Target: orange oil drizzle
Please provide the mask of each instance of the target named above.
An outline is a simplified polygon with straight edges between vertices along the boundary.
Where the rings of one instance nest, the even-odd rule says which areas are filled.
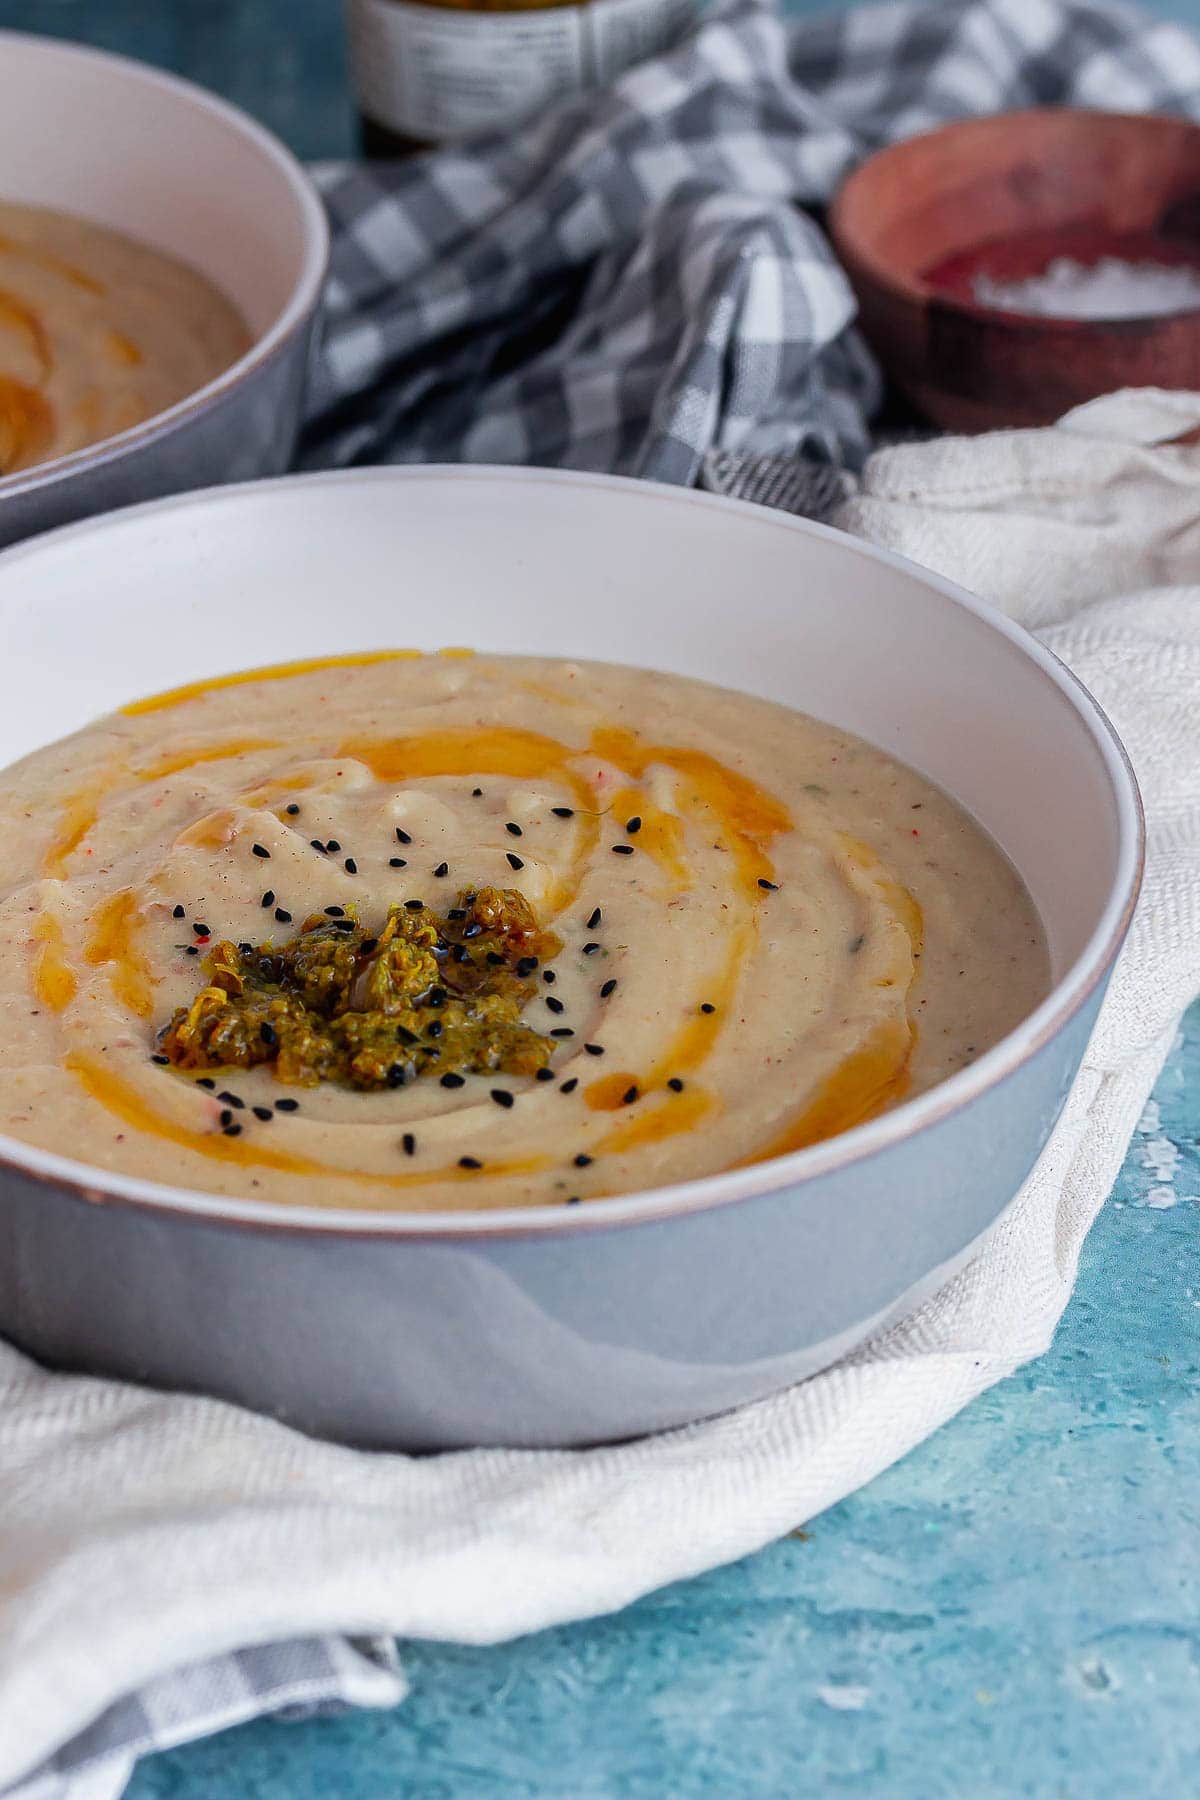
[[[129,703],[119,710],[125,716],[136,717],[172,708],[210,693],[260,682],[272,682],[327,670],[370,666],[391,661],[417,659],[424,653],[414,649],[391,649],[304,659],[235,672],[191,682]]]
[[[906,988],[906,1016],[881,1020],[828,1077],[800,1113],[771,1139],[735,1166],[744,1166],[794,1152],[866,1122],[903,1097],[909,1085],[911,1063],[918,1032],[907,1010],[907,998],[916,979],[917,962],[923,946],[924,920],[915,897],[891,876],[871,847],[847,834],[839,834],[840,844],[852,885],[860,891],[873,890],[896,919],[889,972],[877,978],[876,986]]]
[[[138,346],[122,333],[110,329],[106,336],[106,346],[112,360],[122,366],[130,367],[139,365],[143,359],[142,354]]]
[[[48,268],[82,289],[96,295],[102,295],[106,291],[103,284],[47,249],[36,246],[24,240],[16,240],[6,235],[0,235],[0,251],[19,254],[27,260]]]
[[[112,793],[123,776],[129,773],[121,764],[113,764],[106,770],[103,779],[79,790],[63,803],[58,830],[43,859],[43,874],[52,879],[64,879],[68,858],[82,843],[97,821],[101,800]],[[145,784],[203,763],[209,763],[235,757],[255,750],[275,748],[274,740],[246,738],[230,740],[206,746],[194,746],[183,752],[169,754],[131,773],[138,784]]]
[[[151,763],[137,768],[134,773],[138,783],[148,783],[200,765],[229,759],[253,752],[278,748],[278,740],[248,737],[208,745],[196,746],[164,755]]]
[[[136,941],[136,932],[142,916],[132,890],[124,889],[111,896],[100,908],[94,921],[92,935],[84,951],[84,959],[91,966],[111,965],[110,982],[117,1000],[138,1017],[147,1018],[153,1012],[155,982],[148,960]]]
[[[62,880],[65,876],[67,860],[83,841],[97,821],[100,800],[110,789],[110,784],[105,783],[80,790],[65,802],[61,811],[57,833],[46,852],[43,861],[43,874],[49,878]]]
[[[76,978],[64,955],[64,938],[61,924],[53,915],[43,912],[35,922],[32,935],[39,946],[34,960],[33,979],[34,993],[39,1002],[55,1011],[62,1011],[75,996],[77,989]]]
[[[651,856],[681,892],[690,885],[691,871],[683,852],[683,832],[681,822],[677,817],[656,807],[637,788],[620,790],[611,800],[610,809],[613,818],[623,827],[630,818],[640,818],[641,824],[636,835],[636,844],[640,851]]]
[[[677,746],[645,744],[626,728],[609,727],[595,730],[590,744],[592,753],[611,762],[639,780],[653,763],[665,764],[687,778],[692,793],[684,798],[710,808],[730,835],[732,852],[741,884],[750,898],[759,898],[758,880],[771,878],[774,871],[765,849],[776,835],[793,827],[792,815],[782,803],[750,779],[737,773],[706,753]]]
[[[286,1173],[400,1190],[436,1182],[468,1183],[477,1178],[475,1171],[460,1169],[456,1164],[430,1170],[388,1174],[333,1167],[294,1153],[274,1149],[258,1140],[225,1137],[220,1131],[201,1132],[163,1117],[141,1097],[134,1086],[93,1057],[81,1051],[70,1051],[64,1065],[75,1075],[87,1093],[108,1111],[134,1129],[220,1161],[244,1167],[262,1167]],[[537,1172],[549,1166],[550,1158],[541,1156],[486,1164],[487,1173],[505,1175]]]
[[[916,1032],[907,1020],[885,1020],[875,1027],[863,1045],[851,1054],[833,1071],[801,1114],[764,1145],[732,1166],[743,1167],[797,1151],[870,1120],[905,1094]]]
[[[23,462],[32,463],[44,454],[52,439],[54,426],[53,412],[46,398],[34,388],[10,376],[0,374],[0,475],[10,471]]]
[[[588,1084],[583,1091],[585,1102],[590,1109],[596,1111],[616,1111],[626,1104],[625,1095],[634,1087],[641,1093],[641,1082],[637,1075],[629,1071],[615,1071]]]
[[[715,1095],[702,1088],[692,1087],[679,1096],[670,1095],[655,1106],[641,1109],[606,1134],[595,1146],[595,1154],[618,1153],[662,1141],[692,1129],[718,1105]]]
[[[339,746],[339,755],[360,761],[381,781],[398,784],[415,779],[443,776],[498,776],[515,780],[557,780],[571,789],[576,801],[578,844],[569,874],[558,882],[550,904],[551,913],[561,912],[576,895],[599,835],[599,818],[595,815],[593,787],[569,765],[582,753],[541,734],[520,727],[447,728],[404,738],[348,740]]]
[[[7,290],[0,290],[0,327],[7,326],[24,336],[38,366],[40,382],[44,384],[52,371],[53,359],[45,329],[41,321],[31,307]]]

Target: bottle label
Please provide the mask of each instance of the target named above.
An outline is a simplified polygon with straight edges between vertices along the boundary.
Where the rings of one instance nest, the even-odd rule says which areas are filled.
[[[351,69],[362,111],[373,120],[403,136],[436,143],[514,125],[562,96],[606,82],[637,62],[662,51],[683,34],[695,14],[697,0],[592,0],[586,5],[556,6],[516,12],[470,12],[398,0],[345,0]]]

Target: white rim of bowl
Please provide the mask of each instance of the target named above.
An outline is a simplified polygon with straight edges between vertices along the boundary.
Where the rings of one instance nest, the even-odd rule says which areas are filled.
[[[246,376],[270,362],[316,310],[329,266],[330,240],[328,220],[314,183],[282,141],[239,108],[191,81],[126,56],[27,32],[0,30],[0,56],[9,42],[32,48],[49,59],[111,65],[145,84],[168,91],[181,102],[215,116],[277,168],[286,181],[301,220],[304,243],[303,262],[285,305],[273,322],[235,363],[169,408],[128,429],[60,457],[0,477],[0,502],[35,490],[40,491],[151,444],[166,433],[219,405]]]
[[[1127,753],[1107,715],[1075,675],[1037,639],[989,603],[906,558],[832,528],[748,502],[633,478],[522,466],[395,465],[287,476],[202,490],[125,508],[40,535],[1,553],[0,567],[136,518],[214,505],[271,490],[384,482],[445,481],[576,486],[677,505],[724,509],[771,529],[831,540],[887,568],[913,576],[1011,641],[1069,703],[1098,751],[1109,779],[1119,845],[1114,877],[1101,916],[1086,945],[1034,1012],[976,1061],[939,1084],[865,1124],[799,1151],[742,1168],[568,1207],[561,1205],[457,1212],[345,1209],[251,1201],[104,1171],[0,1134],[0,1179],[6,1167],[74,1191],[85,1202],[121,1205],[177,1219],[270,1232],[407,1241],[544,1237],[666,1221],[799,1185],[878,1154],[956,1112],[1011,1076],[1069,1024],[1108,973],[1126,935],[1139,891],[1144,860],[1144,818],[1138,784]]]

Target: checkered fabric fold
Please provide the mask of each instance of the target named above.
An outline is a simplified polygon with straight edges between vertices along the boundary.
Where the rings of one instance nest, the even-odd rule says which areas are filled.
[[[879,378],[852,325],[854,298],[810,209],[819,209],[854,162],[879,145],[955,117],[1043,103],[1195,111],[1200,104],[1197,45],[1185,31],[1118,5],[1054,0],[905,0],[788,25],[756,0],[725,0],[685,44],[598,94],[574,99],[517,136],[493,137],[400,164],[332,168],[319,175],[336,234],[325,338],[315,366],[303,463],[310,468],[380,461],[529,463],[606,471],[733,491],[737,457],[772,455],[857,467],[866,451]]]
[[[853,299],[813,216],[847,169],[869,149],[952,117],[1053,102],[1200,114],[1200,48],[1185,31],[1122,6],[1070,0],[905,0],[787,26],[761,5],[735,0],[718,6],[691,40],[600,94],[571,101],[526,131],[392,166],[325,168],[319,176],[336,233],[324,339],[314,365],[302,464],[317,468],[377,461],[527,461],[703,484],[795,511],[824,512],[865,453],[878,378],[852,327]],[[39,1750],[0,1742],[10,1800],[117,1800],[138,1757],[267,1713],[396,1703],[405,1683],[388,1642],[317,1636],[201,1660],[196,1645],[161,1644],[161,1674],[84,1725],[53,1692],[43,1696]]]

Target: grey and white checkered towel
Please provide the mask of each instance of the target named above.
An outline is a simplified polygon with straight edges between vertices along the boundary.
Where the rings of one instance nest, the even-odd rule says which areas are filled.
[[[1117,5],[1068,0],[906,0],[786,27],[763,6],[736,0],[718,7],[690,42],[598,95],[572,101],[526,131],[392,167],[325,169],[320,178],[336,231],[325,340],[315,369],[303,462],[310,467],[378,461],[529,461],[696,483],[799,511],[823,510],[865,453],[878,379],[852,328],[853,299],[816,223],[796,205],[818,206],[865,150],[948,118],[1034,103],[1063,102],[1200,114],[1200,48],[1186,32]],[[39,1744],[0,1742],[9,1800],[115,1800],[138,1756],[263,1714],[334,1705],[389,1705],[403,1697],[405,1683],[388,1641],[311,1637],[176,1666],[203,1652],[163,1637],[159,1674],[85,1726],[50,1694],[38,1695]],[[7,1452],[17,1486],[50,1450],[35,1423],[66,1378],[43,1375],[0,1346]],[[122,1429],[126,1402],[113,1384],[86,1384]],[[204,1403],[137,1400],[134,1408],[155,1417]],[[47,1719],[60,1720],[62,1740],[48,1759]],[[153,1643],[153,1606],[141,1637]]]
[[[605,92],[572,100],[526,131],[402,164],[336,168],[320,176],[336,234],[326,336],[315,374],[303,460],[308,467],[383,461],[507,461],[599,470],[738,492],[757,475],[770,485],[763,498],[802,510],[832,489],[812,467],[861,464],[879,388],[875,370],[852,326],[854,299],[818,225],[801,207],[821,207],[856,160],[881,144],[958,116],[1051,102],[1194,112],[1200,105],[1196,42],[1183,30],[1119,5],[1069,0],[904,0],[791,24],[755,0],[728,0],[675,52],[632,71]],[[790,470],[751,464],[745,458],[784,454]]]

